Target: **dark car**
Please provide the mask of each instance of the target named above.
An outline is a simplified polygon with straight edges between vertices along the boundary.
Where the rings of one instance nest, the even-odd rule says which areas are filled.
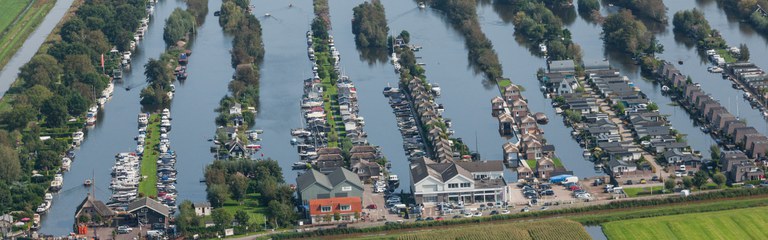
[[[500,213],[496,210],[494,210],[490,212],[490,215],[497,215]]]
[[[366,207],[369,209],[377,209],[377,208],[376,204],[371,204]]]
[[[654,176],[650,179],[653,181],[659,181],[660,180],[658,176]]]
[[[627,180],[625,184],[626,185],[632,185],[633,183],[633,181],[631,180]]]
[[[460,215],[456,215],[452,217],[455,219],[461,218],[464,216]]]
[[[155,223],[153,224],[152,225],[152,230],[164,230],[165,228],[164,224],[160,223]]]
[[[424,220],[427,221],[431,221],[436,220],[432,217],[428,217]]]

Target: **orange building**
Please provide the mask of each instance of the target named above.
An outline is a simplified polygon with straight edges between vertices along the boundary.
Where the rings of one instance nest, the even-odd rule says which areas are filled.
[[[317,199],[313,199],[309,201],[309,216],[313,224],[332,222],[347,222],[356,221],[362,211],[362,200],[358,197],[335,197],[337,198]],[[339,219],[334,219],[336,214]]]

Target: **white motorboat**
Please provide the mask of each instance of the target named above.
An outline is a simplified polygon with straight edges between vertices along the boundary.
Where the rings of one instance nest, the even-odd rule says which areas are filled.
[[[71,159],[64,157],[61,161],[61,169],[64,171],[69,171],[72,163]]]
[[[78,131],[72,134],[72,141],[74,145],[79,146],[82,142],[84,139],[84,134],[82,131]]]
[[[426,4],[423,2],[419,2],[418,4],[418,8],[420,9],[424,9],[426,8]]]

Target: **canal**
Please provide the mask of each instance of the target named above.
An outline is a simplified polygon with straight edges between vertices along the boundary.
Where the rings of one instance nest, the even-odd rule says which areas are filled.
[[[12,56],[10,61],[6,64],[4,68],[0,70],[0,96],[3,96],[13,82],[16,80],[19,69],[31,59],[51,32],[59,22],[75,0],[57,0],[54,6],[44,18],[42,22],[38,25],[36,30],[33,31],[24,42],[21,48]]]
[[[261,76],[260,85],[260,105],[254,127],[265,131],[260,135],[262,148],[260,155],[277,160],[282,169],[286,182],[295,183],[296,177],[299,172],[291,170],[292,164],[300,159],[295,147],[290,145],[291,136],[290,129],[300,127],[302,122],[299,104],[303,93],[303,80],[312,76],[311,65],[306,56],[307,48],[305,34],[310,27],[311,20],[314,15],[311,0],[291,0],[292,8],[287,1],[277,0],[258,1],[253,13],[261,20],[263,42],[265,49],[264,61],[260,69]],[[265,13],[270,13],[271,17],[265,17]]]
[[[394,73],[394,66],[390,63],[386,52],[372,53],[365,51],[358,51],[354,40],[355,36],[352,32],[351,20],[353,16],[353,8],[366,1],[360,0],[352,1],[330,1],[330,9],[332,32],[336,46],[341,55],[342,72],[349,76],[358,91],[358,102],[361,116],[365,118],[366,125],[364,129],[368,136],[369,144],[380,146],[384,155],[392,164],[391,173],[397,175],[402,183],[399,188],[404,191],[409,191],[410,176],[409,164],[402,146],[403,142],[398,129],[396,120],[390,109],[388,101],[381,91],[388,85],[397,86],[399,79],[399,74]],[[389,18],[389,13],[397,10],[386,9]],[[408,4],[407,6],[415,8],[414,4]]]
[[[544,135],[548,144],[555,145],[556,153],[561,159],[566,168],[579,177],[589,177],[602,175],[602,171],[595,171],[593,163],[582,157],[583,150],[574,139],[569,137],[572,130],[564,125],[562,117],[556,114],[550,100],[545,98],[539,89],[539,82],[536,77],[536,73],[539,68],[546,68],[546,63],[544,58],[532,55],[529,47],[521,39],[516,39],[512,22],[513,13],[503,6],[488,4],[479,4],[478,9],[478,16],[483,31],[494,44],[494,48],[497,52],[504,71],[514,84],[522,86],[525,90],[522,94],[528,99],[528,105],[532,112],[543,112],[549,117],[550,121],[547,125],[540,125],[544,131]]]
[[[42,217],[42,224],[41,233],[62,236],[73,231],[74,215],[76,207],[86,196],[89,190],[82,185],[84,180],[93,176],[95,180],[94,186],[96,197],[104,202],[108,202],[112,191],[108,188],[111,178],[110,172],[113,165],[115,153],[134,151],[137,143],[133,140],[137,133],[137,114],[142,110],[139,101],[139,93],[145,82],[143,74],[143,66],[148,62],[149,58],[157,58],[165,49],[165,44],[163,40],[163,29],[164,21],[176,7],[184,7],[184,1],[161,1],[156,4],[155,10],[144,38],[140,43],[132,57],[132,70],[125,72],[123,81],[116,83],[113,97],[99,113],[99,119],[95,128],[89,130],[85,140],[76,152],[77,156],[72,164],[71,171],[64,174],[64,184],[60,193],[54,195],[53,203],[48,213]],[[196,117],[196,112],[186,114],[174,112],[175,123],[186,117]],[[127,87],[132,87],[131,91],[123,90]],[[192,62],[205,59],[193,59]],[[194,81],[192,75],[188,81]],[[178,148],[178,152],[186,151]],[[212,96],[217,98],[221,96]]]

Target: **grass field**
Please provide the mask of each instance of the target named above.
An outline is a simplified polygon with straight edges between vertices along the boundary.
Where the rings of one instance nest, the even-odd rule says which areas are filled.
[[[258,224],[263,225],[265,221],[266,207],[265,208],[266,203],[262,203],[260,195],[257,193],[247,194],[247,198],[243,202],[243,204],[239,204],[234,200],[229,200],[223,203],[223,207],[226,211],[230,213],[234,216],[238,210],[243,210],[247,212],[250,216],[250,221]]]
[[[0,36],[4,32],[9,25],[20,15],[25,8],[32,0],[4,0],[0,2]]]
[[[142,180],[139,185],[139,193],[141,193],[145,196],[157,196],[157,189],[156,185],[157,181],[157,166],[156,162],[159,155],[157,147],[160,139],[160,114],[151,114],[149,124],[147,127],[147,135],[145,143],[145,148],[141,162],[141,175],[148,177]]]
[[[404,240],[451,239],[541,239],[592,239],[582,225],[573,221],[561,219],[551,220],[528,222],[503,223],[475,225],[470,225],[447,229],[416,230],[399,234],[380,236],[370,236],[359,239],[400,239]]]
[[[713,212],[688,214],[611,222],[603,224],[603,230],[609,239],[768,239],[768,231],[764,230],[768,227],[768,206],[767,207],[753,208]]]
[[[654,195],[663,194],[662,189],[663,191],[663,186],[655,186],[651,188],[649,187],[642,187],[628,188],[624,188],[624,192],[626,193],[628,197],[635,197],[649,195]],[[653,190],[653,192],[650,191]]]
[[[23,44],[28,37],[43,20],[46,15],[55,4],[56,0],[34,0],[29,10],[25,12],[20,17],[19,14],[30,0],[0,0],[0,34],[0,70],[6,65],[10,59]],[[20,18],[14,25],[7,25],[14,21],[18,15]]]

